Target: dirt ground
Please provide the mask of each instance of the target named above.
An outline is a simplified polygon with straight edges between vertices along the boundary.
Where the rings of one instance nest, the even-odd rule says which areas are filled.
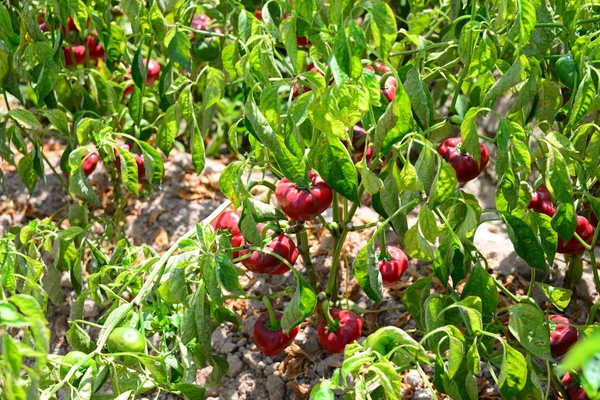
[[[259,313],[265,310],[261,302],[237,300],[230,304],[243,314],[244,322],[241,331],[233,331],[231,326],[224,325],[214,333],[212,343],[214,352],[227,358],[230,368],[220,387],[208,390],[208,399],[216,400],[255,399],[306,399],[312,386],[325,377],[330,377],[333,370],[341,365],[342,356],[323,353],[318,345],[313,321],[306,321],[292,346],[278,356],[266,357],[256,349],[252,341],[252,326]],[[218,190],[218,177],[228,160],[208,160],[204,174],[195,175],[189,154],[173,152],[165,165],[166,176],[161,190],[154,190],[150,196],[132,199],[127,209],[126,230],[128,237],[136,244],[147,244],[160,252],[165,250],[180,236],[213,211],[223,199]],[[0,235],[10,227],[25,224],[31,219],[50,216],[68,204],[69,198],[51,171],[47,169],[47,183],[39,182],[31,198],[12,167],[0,159],[2,169],[5,173],[5,187],[0,189]],[[516,254],[504,228],[496,222],[484,222],[476,233],[476,245],[488,259],[491,273],[497,276],[511,291],[524,294],[530,277],[529,268]],[[374,305],[347,276],[348,267],[372,231],[352,232],[348,237],[343,266],[342,292],[361,307],[375,309]],[[577,288],[578,297],[564,313],[580,323],[585,321],[590,303],[596,296],[590,265],[585,263],[583,280]],[[415,280],[432,272],[429,264],[412,260],[408,271],[397,285],[387,290],[382,308],[399,306],[405,289]],[[408,330],[416,325],[405,310],[398,308],[392,311],[367,314],[364,319],[364,336],[381,326],[394,325]],[[242,283],[250,295],[261,295],[280,290],[294,281],[290,274],[275,276],[254,275],[249,273]],[[50,306],[50,313],[53,353],[63,354],[69,351],[66,335],[69,305],[59,307]],[[316,262],[319,275],[326,277],[331,262],[332,242],[327,236],[322,238],[311,236],[311,252]],[[426,388],[423,379],[415,369],[403,374],[403,398],[418,400],[432,399],[433,395]],[[483,207],[494,208],[494,192],[490,176],[484,176],[466,185],[465,190],[477,196]],[[483,367],[479,377],[480,398],[500,398],[487,368]],[[549,275],[535,277],[557,286],[562,284],[565,271],[564,257],[559,256]],[[90,178],[98,193],[108,193],[107,183],[101,167]],[[362,207],[357,212],[355,224],[374,222],[377,216],[369,207]],[[52,163],[57,166],[62,147],[59,143],[50,143],[44,149]],[[104,312],[91,302],[85,306],[85,317],[92,320]],[[65,294],[72,297],[73,293],[67,272],[63,280]],[[153,393],[149,398],[176,399],[175,395]],[[537,288],[533,293],[543,307],[545,303],[543,296]],[[209,371],[204,369],[197,375],[200,384]],[[390,231],[389,238],[392,245],[397,240]],[[279,310],[286,306],[284,302],[274,304]],[[416,220],[414,215],[409,225]],[[101,230],[101,225],[93,228]],[[431,374],[431,369],[424,370]]]

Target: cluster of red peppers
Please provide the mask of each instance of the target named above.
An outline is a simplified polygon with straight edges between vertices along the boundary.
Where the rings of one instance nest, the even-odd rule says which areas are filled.
[[[545,214],[551,217],[553,217],[556,211],[549,192],[547,188],[543,183],[536,190],[528,206],[528,208],[536,212]],[[582,216],[577,216],[577,226],[575,232],[585,243],[589,244],[592,242],[594,234],[594,225],[586,218]],[[563,239],[559,236],[558,241],[557,252],[563,254],[582,254],[585,250],[584,245],[575,237],[573,237],[565,243]]]
[[[234,259],[241,258],[240,262],[250,271],[257,273],[282,274],[290,270],[287,263],[294,265],[299,253],[293,240],[284,233],[274,236],[263,251],[244,248],[245,242],[239,226],[241,215],[236,211],[228,211],[219,215],[211,224],[215,230],[226,230],[230,233]],[[333,190],[313,171],[309,171],[308,175],[310,182],[307,188],[300,187],[283,177],[275,188],[275,196],[280,207],[291,220],[302,222],[312,220],[320,215],[331,206],[333,199]],[[348,310],[329,309],[329,300],[322,302],[324,318],[317,328],[319,342],[326,351],[334,353],[341,353],[347,344],[359,339],[362,334],[362,322],[356,314]],[[286,334],[279,324],[283,314],[274,311],[269,298],[265,297],[263,301],[267,309],[256,321],[254,327],[254,340],[258,348],[265,354],[270,356],[279,353],[293,341],[298,331],[297,327]],[[386,246],[384,241],[382,248],[376,248],[383,285],[388,287],[398,282],[408,267],[408,258],[402,250],[393,246]],[[258,228],[261,233],[265,226],[259,223]]]

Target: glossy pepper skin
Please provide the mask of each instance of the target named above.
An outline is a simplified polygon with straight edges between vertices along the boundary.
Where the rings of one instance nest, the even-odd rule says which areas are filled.
[[[326,321],[324,318],[319,324],[317,330],[318,342],[325,350],[331,353],[343,353],[345,346],[359,339],[362,334],[362,322],[358,316],[349,310],[343,310],[333,309],[331,311],[331,315],[334,319],[339,321],[339,326],[335,332],[330,332]]]
[[[576,239],[578,238],[573,237],[565,244],[563,240],[559,235],[558,242],[557,252],[563,254],[581,254],[585,252],[585,247]],[[591,244],[594,234],[594,228],[585,217],[581,216],[577,216],[577,226],[575,231],[586,243]]]
[[[281,352],[293,342],[298,332],[298,327],[294,327],[287,336],[285,332],[279,325],[277,329],[270,329],[269,325],[270,319],[269,314],[266,312],[261,314],[254,324],[253,331],[254,342],[261,352],[267,356],[273,356]],[[278,321],[282,319],[283,313],[275,311],[275,315]]]
[[[559,58],[556,62],[555,66],[559,79],[563,84],[572,89],[575,87],[575,81],[577,70],[577,65],[572,55],[573,54],[565,54]]]
[[[98,38],[92,35],[89,35],[86,41],[87,48],[91,59],[96,61],[105,59],[105,52],[103,47]]]
[[[331,188],[313,171],[309,171],[308,175],[311,182],[309,189],[300,189],[292,182],[286,178],[282,178],[278,183],[275,192],[278,203],[283,211],[290,219],[298,221],[308,221],[313,219],[320,215],[332,204],[333,192]]]
[[[253,251],[250,257],[242,260],[241,263],[250,271],[257,273],[282,274],[288,271],[289,267],[282,261],[274,256],[263,252]],[[281,256],[292,265],[294,265],[299,255],[296,245],[291,238],[284,234],[281,234],[273,239],[267,247],[267,249]],[[238,247],[245,243],[242,235],[232,237],[231,246]],[[241,250],[238,254],[234,254],[235,258],[248,254],[251,250]],[[258,224],[259,231],[262,231],[262,224]]]
[[[489,153],[484,144],[480,143],[480,165],[478,165],[476,160],[469,154],[461,151],[462,137],[457,137],[444,140],[438,148],[438,153],[453,167],[456,172],[457,178],[459,182],[464,183],[474,179],[480,174],[489,162]]]
[[[565,387],[567,391],[568,400],[590,400],[586,393],[584,389],[575,383],[573,377],[567,372],[562,379],[562,383]]]
[[[65,377],[73,365],[77,364],[80,361],[88,355],[80,351],[71,351],[63,357],[62,361],[65,365],[60,365],[60,373],[61,379]],[[88,368],[92,367],[92,375],[94,376],[98,371],[97,363],[92,358],[83,364],[79,369],[83,374]]]
[[[146,344],[144,336],[138,330],[128,327],[117,327],[110,334],[107,341],[107,348],[111,353],[122,352],[137,352],[144,353]],[[123,364],[127,366],[132,366],[138,363],[138,359],[132,356],[123,356]]]
[[[551,217],[553,217],[555,213],[555,209],[551,199],[550,194],[544,184],[541,184],[536,190],[536,191],[532,196],[532,198],[528,206],[528,208],[536,212],[545,214]]]
[[[382,258],[381,249],[377,246],[376,251],[379,256],[379,268],[382,278],[383,287],[389,287],[397,283],[408,268],[408,259],[405,253],[397,247],[391,246],[386,246],[386,251],[390,257],[386,259]]]
[[[573,323],[569,319],[559,315],[550,315],[548,318],[550,322],[555,323],[550,325],[551,332],[550,333],[550,343],[551,353],[554,358],[559,357],[565,354],[568,350],[578,339],[578,333],[576,328],[566,324],[569,323]],[[554,330],[553,329],[553,325],[555,325]]]
[[[238,236],[242,234],[239,228],[240,213],[236,211],[226,211],[221,213],[218,217],[211,222],[211,226],[216,230],[221,229],[228,230],[232,236]]]
[[[94,153],[89,154],[89,150],[84,153],[84,159],[82,163],[82,169],[85,175],[88,176],[92,174],[96,168],[99,161],[99,156],[97,152],[92,152]]]

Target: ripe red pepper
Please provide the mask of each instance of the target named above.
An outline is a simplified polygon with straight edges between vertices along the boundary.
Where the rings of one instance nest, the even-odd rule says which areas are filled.
[[[398,82],[395,76],[389,76],[386,80],[384,86],[381,91],[384,96],[390,103],[394,98],[396,94]],[[379,80],[381,76],[391,71],[391,69],[381,62],[376,62],[375,67],[371,66],[364,67],[364,69],[375,73],[375,77]]]
[[[546,188],[545,184],[541,184],[536,190],[536,191],[532,196],[532,198],[528,206],[528,208],[536,212],[545,214],[551,217],[553,217],[555,213],[555,209],[551,199],[550,194]]]
[[[228,230],[232,236],[238,236],[242,234],[239,228],[240,213],[236,211],[227,211],[222,213],[215,219],[211,223],[211,225],[215,230],[222,229]]]
[[[444,140],[438,148],[438,153],[455,169],[458,181],[464,183],[474,179],[481,173],[488,163],[489,159],[489,153],[484,144],[480,143],[480,162],[479,166],[473,156],[465,152],[461,147],[462,141],[462,137],[457,137]]]
[[[279,312],[275,312],[275,316],[278,322],[275,326],[271,326],[269,313],[265,312],[259,316],[254,325],[253,332],[254,341],[259,350],[267,356],[273,356],[281,352],[293,342],[298,332],[298,327],[294,327],[287,336],[279,323],[284,313]]]
[[[563,240],[559,235],[558,242],[557,252],[563,254],[581,254],[585,251],[585,247],[576,239],[578,238],[573,237],[565,244]],[[585,242],[589,244],[591,243],[594,235],[594,228],[585,217],[581,216],[577,216],[577,226],[575,231],[581,238]]]
[[[281,179],[278,183],[275,192],[277,200],[281,208],[286,215],[293,220],[300,221],[308,221],[315,218],[325,211],[331,205],[333,197],[333,190],[314,172],[310,170],[308,174],[311,181],[310,188],[299,188],[292,182],[285,178]]]
[[[568,400],[589,400],[589,398],[582,387],[575,383],[573,378],[568,372],[562,377],[562,382],[566,389],[567,390]]]
[[[85,60],[85,54],[86,48],[82,45],[73,45],[72,48],[68,46],[63,46],[63,50],[65,58],[66,65],[71,66],[76,65],[80,65],[84,64]],[[70,54],[72,49],[73,56]],[[72,59],[74,55],[74,60]]]
[[[573,323],[569,319],[559,315],[549,315],[548,320],[555,323],[550,325],[551,330],[550,335],[550,343],[551,353],[553,357],[559,357],[565,354],[568,350],[578,339],[578,333],[576,328],[566,324],[569,323]]]
[[[146,86],[148,87],[152,85],[155,81],[159,79],[161,70],[161,67],[156,60],[151,59],[149,63],[144,59],[143,61],[144,65],[148,65],[147,71]],[[124,96],[130,96],[134,89],[134,83],[128,86],[124,90]],[[123,79],[127,81],[131,80],[130,76],[125,75]],[[130,75],[131,73],[131,68],[126,69]]]
[[[87,39],[86,43],[89,53],[91,59],[96,61],[101,59],[104,60],[105,56],[104,48],[97,37],[93,35],[89,35]]]
[[[289,267],[282,261],[273,255],[264,252],[254,251],[249,258],[245,258],[240,262],[249,270],[256,273],[283,274],[288,271]],[[266,248],[282,257],[294,266],[299,254],[296,246],[291,238],[284,234],[281,234],[274,238]],[[233,236],[231,243],[233,247],[238,247],[244,244],[243,236]],[[238,255],[234,254],[235,258],[248,254],[251,250],[240,250]],[[258,228],[261,232],[263,224],[259,224]]]
[[[382,277],[383,287],[389,287],[397,283],[408,268],[408,260],[406,254],[399,248],[392,246],[386,246],[387,257],[384,258],[380,248],[378,246],[376,249],[379,261],[379,269]]]
[[[359,339],[362,334],[362,322],[358,316],[349,310],[343,310],[333,309],[330,316],[339,324],[335,330],[331,326],[331,331],[327,319],[323,319],[319,324],[317,330],[318,341],[325,350],[332,353],[342,353],[346,345]]]
[[[97,152],[92,152],[94,153],[89,154],[89,151],[87,151],[83,154],[84,158],[82,165],[82,169],[85,175],[88,176],[93,173],[94,169],[95,170],[99,160],[99,156]]]
[[[360,162],[365,154],[365,148],[366,144],[367,134],[364,128],[358,124],[353,127],[353,132],[352,143],[354,150],[354,158],[356,162]],[[371,161],[373,154],[373,148],[369,146],[366,150],[366,159],[367,165]]]

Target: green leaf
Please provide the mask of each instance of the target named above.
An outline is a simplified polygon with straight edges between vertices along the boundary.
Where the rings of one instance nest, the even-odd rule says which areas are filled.
[[[549,191],[558,202],[563,203],[571,203],[571,181],[569,175],[569,170],[565,160],[560,151],[552,146],[549,146],[549,153],[546,160],[547,167],[545,183]]]
[[[69,191],[75,194],[83,199],[88,202],[98,207],[100,204],[98,197],[90,183],[88,179],[84,174],[82,168],[78,168],[74,171],[75,172],[71,171],[71,175],[69,181]]]
[[[482,315],[485,321],[490,321],[499,302],[499,296],[494,282],[494,278],[480,265],[476,265],[471,272],[461,295],[461,300],[469,296],[476,296],[482,300]]]
[[[427,277],[421,278],[408,287],[403,296],[402,301],[406,308],[406,309],[415,320],[419,326],[419,327],[424,328],[424,302],[429,296],[432,274]]]
[[[205,166],[205,151],[203,135],[201,134],[200,129],[195,125],[192,134],[191,142],[192,162],[195,168],[197,174],[201,174]]]
[[[446,201],[454,192],[458,182],[454,168],[443,159],[439,159],[439,166],[438,171],[432,184],[432,192],[430,195],[429,201],[430,207],[434,207]]]
[[[164,168],[161,156],[160,156],[159,152],[146,142],[140,141],[138,143],[141,148],[144,159],[145,171],[147,180],[156,186],[159,186],[164,174]]]
[[[520,219],[511,215],[504,214],[503,217],[506,222],[509,236],[514,246],[516,254],[527,262],[531,266],[546,271],[546,267],[543,249],[538,242],[530,226]]]
[[[206,85],[202,94],[203,98],[202,104],[204,109],[207,109],[216,104],[220,101],[224,93],[225,77],[223,72],[215,68],[209,67],[206,71]]]
[[[523,355],[508,344],[504,342],[505,354],[502,361],[499,379],[500,392],[504,398],[511,398],[518,397],[519,392],[525,387],[527,376],[527,364]]]
[[[591,334],[578,341],[571,347],[558,367],[558,371],[562,373],[574,370],[578,370],[597,354],[600,353],[600,329],[596,329]]]
[[[419,228],[422,234],[429,242],[434,243],[438,235],[437,221],[435,215],[431,209],[425,204],[420,208],[418,216],[418,222]]]
[[[331,388],[332,384],[329,379],[325,379],[313,387],[310,394],[309,400],[335,400],[335,394]]]
[[[297,270],[293,269],[293,272],[296,277],[297,285],[296,290],[290,302],[284,311],[281,321],[281,328],[287,333],[293,328],[298,325],[314,312],[317,304],[317,297],[311,287],[302,277]]]
[[[401,400],[401,392],[402,388],[401,379],[399,375],[394,368],[394,365],[390,362],[384,359],[380,359],[377,363],[371,365],[368,370],[372,372],[377,376],[379,384],[383,387],[386,395],[386,398],[390,400]]]
[[[176,267],[170,270],[166,279],[162,282],[157,291],[160,298],[169,304],[185,304],[186,298],[188,294],[185,277],[185,268]]]
[[[520,303],[509,307],[510,316],[509,321],[509,330],[515,337],[523,347],[537,357],[550,361],[553,359],[550,350],[550,339],[548,330],[546,326],[546,318],[543,312],[538,308],[526,303]]]
[[[551,226],[566,243],[573,235],[577,226],[577,218],[573,204],[566,202],[568,203],[560,203],[553,218],[552,219]]]
[[[42,126],[37,119],[34,114],[24,109],[12,109],[8,114],[14,121],[20,124],[23,128],[29,127],[33,129],[41,129]]]
[[[189,71],[191,68],[191,49],[190,36],[182,31],[176,31],[168,45],[168,52],[169,56],[173,61],[178,63]]]
[[[407,71],[405,82],[404,80],[404,88],[410,99],[411,104],[415,114],[419,121],[421,126],[425,129],[429,128],[433,115],[431,95],[422,81],[419,75],[419,71],[416,66]]]
[[[241,161],[235,161],[227,165],[219,178],[219,186],[221,191],[228,199],[232,201],[235,209],[239,208],[246,196],[242,180],[241,181],[245,167],[245,163]]]
[[[400,173],[397,173],[398,170],[396,164],[394,164],[393,173],[396,182],[396,186],[402,191],[418,191],[422,189],[422,185],[420,184],[418,174],[416,168],[410,162],[406,162],[404,166]]]
[[[118,146],[119,147],[115,147],[119,155],[117,162],[120,162],[120,169],[121,179],[128,191],[137,196],[139,192],[138,191],[138,169],[137,164],[133,155],[129,151]]]
[[[591,108],[596,96],[596,91],[591,74],[588,70],[583,77],[578,87],[576,92],[572,111],[571,111],[567,129],[572,128],[576,124],[586,117]]]
[[[157,145],[167,157],[173,147],[175,138],[179,132],[179,122],[177,114],[178,104],[174,104],[168,108],[164,115],[164,117],[157,134]]]
[[[218,253],[215,256],[215,262],[217,270],[217,277],[220,283],[224,289],[231,293],[236,294],[240,294],[244,293],[241,285],[239,281],[237,271],[230,258],[225,255],[226,254]]]
[[[376,1],[364,1],[358,5],[367,10],[371,17],[370,22],[369,31],[373,44],[377,51],[378,58],[386,60],[396,40],[398,30],[394,13],[387,3]]]
[[[362,181],[366,191],[370,194],[375,194],[381,192],[384,188],[384,184],[382,180],[372,171],[368,167],[366,163],[366,159],[364,156],[357,165],[362,178]]]
[[[526,69],[529,69],[529,62],[526,56],[522,55],[515,62],[504,74],[501,78],[496,81],[496,82],[484,97],[483,102],[486,105],[494,101],[502,94],[507,92],[511,88],[515,86],[527,78]]]
[[[480,150],[480,144],[477,129],[477,117],[482,108],[470,108],[466,114],[461,125],[461,135],[463,140],[461,146],[467,152],[474,158],[479,166],[481,157]]]
[[[19,176],[24,184],[28,190],[30,196],[32,195],[38,180],[34,167],[33,162],[29,155],[24,155],[19,161],[17,169]]]
[[[396,143],[402,140],[406,134],[410,132],[412,128],[412,114],[410,98],[404,90],[402,85],[397,86],[397,92],[392,102],[387,106],[386,110],[377,122],[376,130],[374,138],[374,154],[379,154],[382,150],[387,151]]]
[[[535,117],[537,121],[545,121],[547,126],[551,127],[554,122],[556,114],[562,105],[562,97],[559,86],[555,82],[545,79],[541,79],[541,84],[537,93],[538,100],[535,111]]]
[[[470,65],[469,66],[469,74],[467,75],[467,79],[480,76],[488,72],[492,71],[496,63],[497,57],[497,50],[494,42],[486,32],[484,32],[481,42],[477,46]]]
[[[309,157],[314,168],[325,182],[333,189],[349,200],[359,204],[358,191],[358,175],[355,167],[346,148],[341,144],[340,140],[332,136],[327,136],[317,142],[317,144],[310,150]]]
[[[557,288],[544,283],[538,282],[533,283],[542,290],[544,294],[557,309],[561,311],[564,311],[570,302],[573,292],[572,290],[564,288]]]
[[[367,295],[374,301],[379,304],[383,298],[383,288],[379,266],[372,238],[358,253],[352,265],[352,272],[356,280]]]

